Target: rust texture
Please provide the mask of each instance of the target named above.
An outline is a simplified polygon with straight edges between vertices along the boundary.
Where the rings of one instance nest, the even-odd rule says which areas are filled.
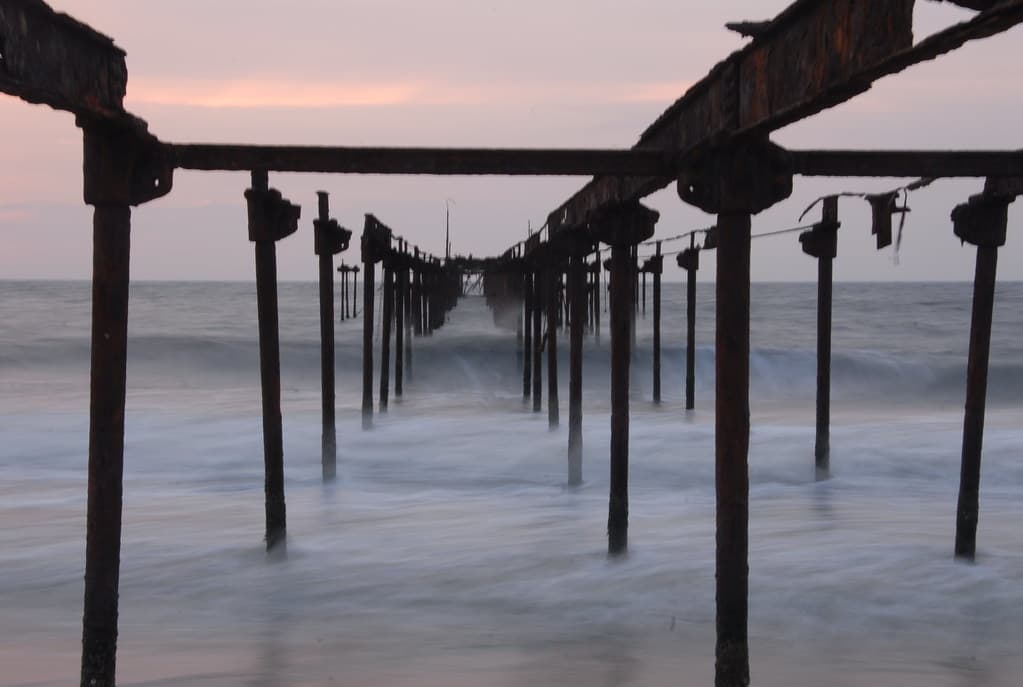
[[[128,78],[124,52],[110,39],[65,14],[57,13],[41,0],[0,0],[0,91],[23,99],[98,120],[129,122],[133,119],[122,109]]]
[[[972,561],[976,554],[976,540],[979,515],[979,494],[991,333],[995,292],[998,250],[1006,242],[1007,206],[1014,197],[998,196],[986,196],[982,194],[953,210],[952,217],[956,237],[977,247],[971,326],[967,370],[967,382],[961,462],[961,472],[958,499],[954,550],[957,558]]]
[[[275,241],[296,231],[300,212],[298,208],[282,198],[279,192],[268,188],[267,172],[252,172],[252,187],[245,192],[249,215],[249,237],[255,247],[255,261],[264,441],[266,542],[267,551],[284,547],[286,535],[286,515],[284,491],[283,437],[281,406],[280,359],[276,253]]]
[[[824,479],[830,475],[830,410],[833,266],[833,261],[837,254],[838,198],[833,196],[824,200],[821,222],[817,223],[813,229],[800,235],[799,239],[804,252],[818,260],[817,346],[816,426],[815,449],[815,473],[817,479]]]

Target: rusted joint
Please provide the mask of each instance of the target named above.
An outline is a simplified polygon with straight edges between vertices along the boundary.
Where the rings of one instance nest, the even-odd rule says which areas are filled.
[[[699,269],[699,263],[700,247],[694,247],[685,249],[677,255],[676,260],[678,266],[687,271],[695,271]]]
[[[253,242],[276,242],[296,232],[302,208],[284,199],[279,190],[273,189],[260,190],[251,188],[244,192],[248,207],[248,228],[249,240]]]
[[[341,226],[336,219],[314,219],[314,247],[316,255],[334,255],[345,251],[349,248],[352,231]]]
[[[953,223],[954,234],[963,242],[980,247],[999,247],[1005,245],[1007,229],[1008,206],[1016,198],[999,195],[990,195],[983,193],[970,198],[968,202],[960,205],[953,209],[951,216]]]
[[[799,239],[803,252],[812,257],[832,259],[837,256],[837,231],[841,225],[837,218],[837,208],[838,200],[837,196],[829,196],[823,200],[822,219],[809,230],[800,234]]]
[[[163,196],[170,192],[173,184],[173,163],[166,147],[153,136],[138,128],[104,125],[79,119],[79,123],[83,128],[84,149],[83,158],[85,203],[92,205],[116,204],[137,206]]]
[[[629,204],[611,206],[603,209],[590,221],[589,230],[592,237],[601,242],[613,246],[632,246],[647,240],[653,236],[660,213],[645,206],[637,201]]]
[[[764,139],[740,141],[698,151],[688,159],[677,180],[677,191],[683,201],[711,214],[756,214],[789,197],[792,191],[793,164],[791,155],[786,150]]]
[[[374,263],[379,262],[385,258],[391,249],[392,230],[382,223],[371,214],[366,214],[364,229],[361,241],[361,247],[362,259],[364,263]]]
[[[663,255],[654,255],[645,260],[639,271],[642,273],[647,273],[657,275],[663,273]]]

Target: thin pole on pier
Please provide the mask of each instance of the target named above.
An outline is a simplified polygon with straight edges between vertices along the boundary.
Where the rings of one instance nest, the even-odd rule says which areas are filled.
[[[529,400],[531,395],[533,342],[532,332],[533,328],[532,322],[533,298],[532,274],[528,270],[523,273],[522,279],[523,287],[523,318],[524,322],[523,333],[523,401]]]
[[[351,281],[351,286],[352,290],[351,301],[352,306],[351,311],[350,318],[354,318],[358,316],[357,307],[357,301],[358,303],[357,295],[358,273],[358,268],[353,266],[352,268]]]
[[[321,396],[322,418],[321,451],[322,476],[325,481],[336,478],[336,432],[335,409],[335,358],[333,253],[329,250],[325,250],[326,239],[317,235],[315,243],[318,249],[320,322],[321,338]],[[325,231],[322,226],[329,222],[329,198],[326,192],[318,191],[318,216],[321,226],[314,227],[314,231],[318,234]]]
[[[826,479],[830,471],[830,393],[831,371],[833,261],[837,253],[838,197],[832,196],[824,199],[822,221],[809,231],[802,233],[799,238],[804,252],[818,259],[817,357],[816,437],[815,442],[815,473],[818,480]]]
[[[396,283],[394,288],[395,298],[394,308],[395,318],[395,398],[401,398],[403,394],[404,356],[404,337],[405,321],[404,317],[407,275],[407,265],[404,254],[404,241],[401,241],[399,248],[400,260]]]
[[[656,254],[652,266],[654,270],[653,277],[653,354],[653,402],[659,404],[661,400],[661,282],[662,264],[661,243],[659,240],[656,244]]]
[[[599,344],[601,332],[601,296],[603,285],[603,267],[601,257],[601,252],[599,249],[596,253],[596,269],[594,279],[594,288],[593,292],[594,304],[594,319],[595,341]]]
[[[255,244],[256,282],[263,414],[266,508],[266,546],[268,551],[279,545],[284,546],[286,531],[286,518],[284,492],[283,441],[281,406],[277,275],[275,242],[280,236],[274,234],[276,218],[271,218],[266,205],[260,203],[260,197],[268,192],[268,174],[264,171],[253,171],[251,175],[252,187],[246,194],[251,197],[249,204],[250,238]],[[271,230],[254,237],[252,229],[254,222]],[[299,208],[294,208],[296,222]]]
[[[956,236],[977,247],[969,350],[960,483],[958,499],[955,541],[955,557],[972,562],[976,553],[976,537],[979,514],[979,488],[992,322],[996,280],[998,248],[1004,244],[1006,236],[1008,198],[976,196],[968,203],[957,207],[952,214]]]
[[[121,161],[129,155],[128,149],[115,138],[94,130],[85,129],[85,170],[86,202],[93,205],[93,253],[88,484],[81,675],[81,685],[111,687],[115,684],[116,650],[118,631],[118,597],[121,538],[127,334],[131,217],[128,193],[106,170],[112,169],[107,160]]]
[[[366,430],[372,428],[373,416],[373,342],[374,320],[375,272],[374,257],[368,249],[370,226],[364,230],[363,243],[363,267],[364,289],[363,318],[363,388],[362,411],[362,428]]]
[[[382,295],[382,328],[380,374],[380,412],[386,412],[388,408],[389,398],[391,346],[391,332],[394,319],[394,272],[388,257],[383,266],[384,281]]]
[[[542,326],[543,309],[541,305],[543,301],[544,285],[541,271],[536,269],[533,273],[533,292],[534,296],[533,319],[533,361],[532,368],[533,378],[532,383],[533,405],[533,412],[541,412],[542,408],[542,351],[543,347]]]
[[[696,313],[696,274],[699,267],[699,250],[695,246],[695,234],[690,234],[690,247],[679,254],[677,259],[679,266],[684,268],[686,272],[687,314],[687,342],[686,353],[685,406],[686,410],[693,410],[695,406],[695,360],[696,348],[695,335]]]
[[[586,321],[588,300],[586,296],[588,289],[589,275],[584,254],[576,252],[572,255],[570,266],[570,299],[571,306],[570,325],[569,396],[568,486],[579,486],[582,482],[582,446],[583,440],[582,427],[583,340]]]
[[[340,321],[344,322],[346,318],[347,288],[347,276],[344,270],[344,265],[342,264],[337,268],[340,275],[339,292],[340,290],[340,305],[338,309],[339,317]]]
[[[629,382],[631,355],[631,335],[632,319],[635,311],[633,293],[634,280],[633,255],[631,247],[626,244],[614,244],[611,249],[610,302],[611,369],[611,432],[610,455],[610,486],[608,528],[609,552],[613,555],[624,553],[627,547],[629,500],[628,488],[629,466]]]
[[[717,545],[716,549],[717,611],[717,685],[748,685],[749,662],[748,635],[748,518],[749,370],[750,260],[751,225],[750,214],[724,213],[718,217],[719,243],[717,254],[716,417],[715,431],[716,449]]]
[[[423,335],[422,273],[420,267],[420,253],[418,247],[414,247],[414,264],[412,290],[412,311],[414,327],[414,334],[418,337]]]
[[[558,378],[558,353],[557,338],[559,309],[559,291],[560,271],[554,266],[552,257],[552,263],[547,272],[547,340],[548,410],[549,428],[554,429],[558,427],[560,422],[559,407]]]
[[[404,276],[404,301],[405,319],[404,323],[405,329],[404,343],[405,359],[405,366],[404,374],[410,381],[412,377],[412,349],[413,327],[413,286],[414,272],[411,268],[403,270]],[[407,245],[403,249],[404,259],[408,262],[409,256]]]
[[[646,315],[647,295],[647,274],[646,270],[641,272],[642,288],[641,302],[642,304],[642,315],[644,319]]]

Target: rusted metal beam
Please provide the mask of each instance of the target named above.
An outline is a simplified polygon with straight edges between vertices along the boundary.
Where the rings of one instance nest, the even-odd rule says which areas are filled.
[[[673,153],[656,150],[499,149],[353,147],[273,146],[202,144],[168,144],[176,167],[183,169],[241,171],[253,169],[293,172],[376,174],[481,175],[520,175],[591,176],[596,174],[649,176],[674,174],[675,158]]]
[[[0,0],[0,91],[33,103],[44,104],[57,109],[96,119],[132,120],[122,107],[127,83],[125,53],[112,40],[65,14],[56,12],[41,0]]]
[[[913,177],[936,178],[963,177],[1023,177],[1023,151],[865,151],[843,150],[789,150],[795,173],[804,176],[868,177]]]
[[[912,46],[912,13],[914,0],[802,0],[794,3],[765,28],[751,43],[722,62],[662,114],[642,135],[633,149],[686,152],[702,146],[717,144],[741,134],[756,134],[760,136],[848,100],[870,88],[873,81],[954,50],[969,41],[1000,33],[1023,21],[1023,0],[1007,0],[963,23],[956,24]],[[587,184],[551,214],[565,227],[581,226],[600,208],[638,200],[668,185],[671,177],[621,178],[600,176]]]

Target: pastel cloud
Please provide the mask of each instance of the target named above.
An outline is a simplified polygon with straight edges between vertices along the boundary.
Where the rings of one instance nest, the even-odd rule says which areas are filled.
[[[670,102],[681,94],[686,86],[677,82],[648,82],[620,84],[528,84],[409,81],[355,82],[259,78],[217,80],[140,78],[130,83],[127,105],[150,105],[229,109],[257,109],[274,108],[297,109],[489,104],[570,102],[591,104],[642,103]]]

